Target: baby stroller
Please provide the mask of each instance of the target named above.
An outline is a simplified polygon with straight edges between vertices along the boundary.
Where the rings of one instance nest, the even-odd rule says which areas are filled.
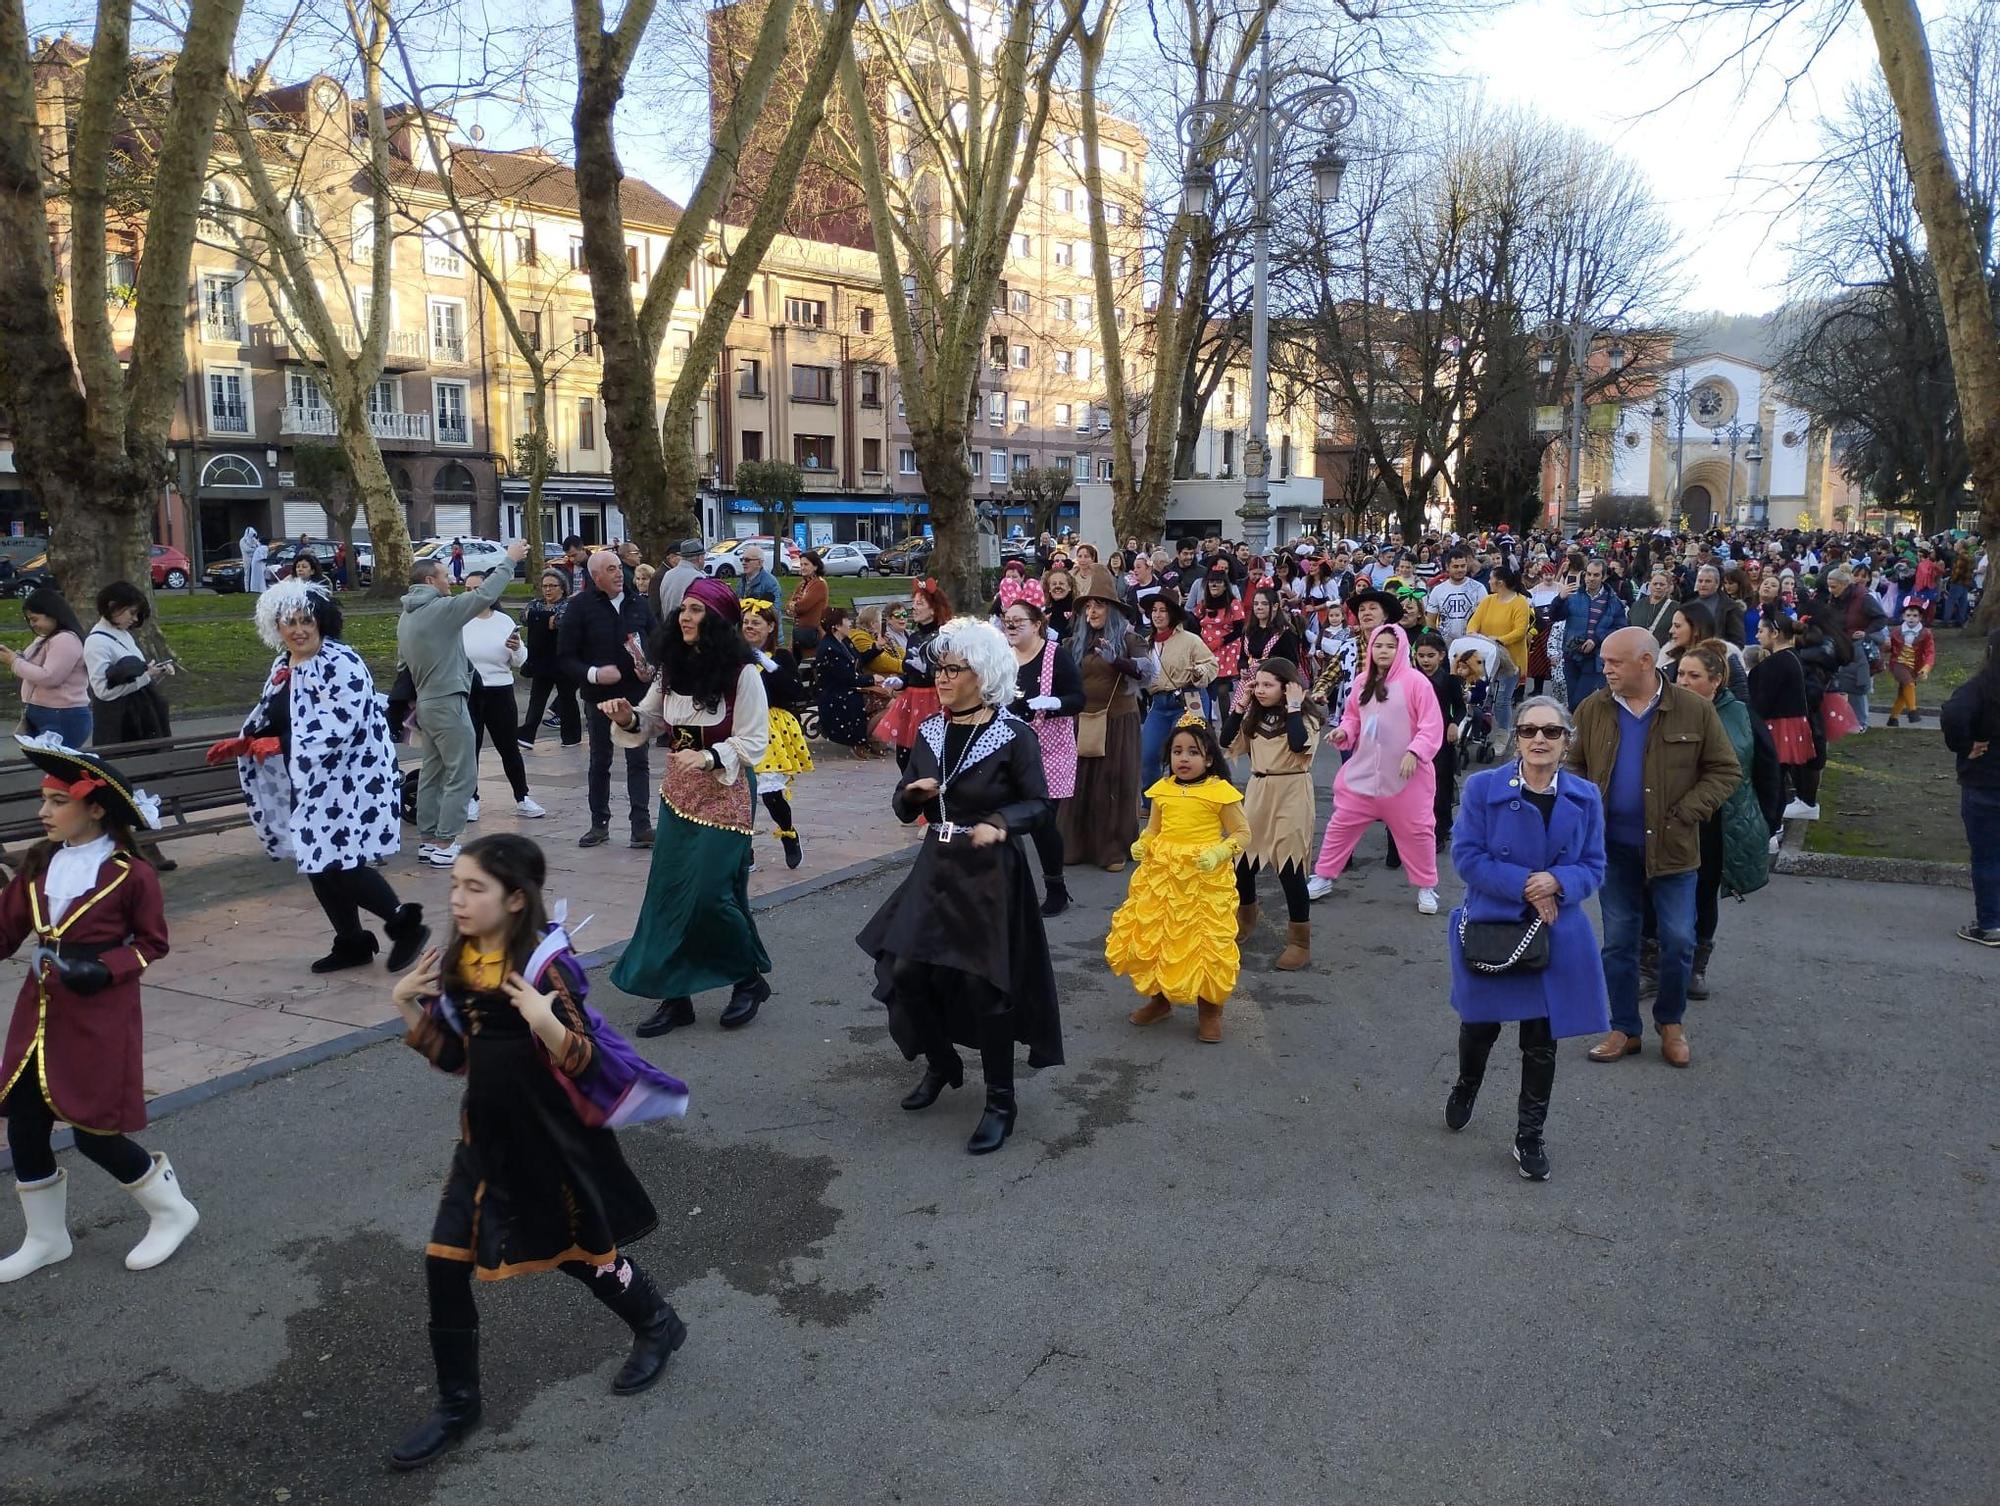
[[[1458,747],[1462,765],[1490,764],[1507,751],[1496,747],[1494,742],[1495,720],[1491,702],[1493,675],[1500,647],[1494,640],[1480,635],[1465,635],[1453,640],[1449,646],[1447,662],[1455,674],[1462,658],[1467,653],[1477,654],[1481,669],[1480,678],[1465,682],[1466,715],[1460,723]]]

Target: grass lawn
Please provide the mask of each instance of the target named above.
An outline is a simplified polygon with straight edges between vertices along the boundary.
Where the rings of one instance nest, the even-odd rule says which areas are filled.
[[[1945,747],[1935,720],[1928,716],[1916,729],[1875,727],[1863,736],[1845,739],[1830,750],[1819,796],[1823,819],[1812,824],[1805,845],[1810,852],[1964,863],[1967,859],[1953,756]],[[1951,630],[1938,634],[1938,663],[1931,679],[1920,686],[1920,703],[1934,709],[1978,667],[1984,637]],[[1875,704],[1884,705],[1894,683],[1885,675],[1877,678]]]
[[[176,715],[200,716],[247,711],[262,686],[274,654],[257,637],[252,619],[254,598],[245,593],[160,595],[157,606],[158,621],[182,670],[164,688]],[[394,678],[397,604],[350,593],[342,597],[345,625],[344,639],[364,657],[376,675],[378,687],[385,690]],[[828,580],[833,603],[852,606],[858,598],[907,599],[911,583],[908,578],[865,577]],[[11,726],[20,711],[19,680],[0,673],[0,726]],[[6,615],[0,615],[0,640],[17,649],[27,644],[28,634]],[[503,606],[517,617],[530,595],[526,582],[515,582],[507,591]],[[788,576],[783,580],[788,594],[796,582]]]

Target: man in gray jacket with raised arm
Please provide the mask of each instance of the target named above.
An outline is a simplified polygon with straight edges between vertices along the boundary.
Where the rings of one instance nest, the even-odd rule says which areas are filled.
[[[477,588],[452,597],[444,559],[436,557],[413,565],[410,591],[402,598],[397,633],[399,662],[411,673],[418,721],[426,742],[419,778],[415,816],[421,839],[418,861],[448,869],[457,857],[469,799],[476,786],[477,747],[469,699],[473,673],[462,643],[463,626],[499,601],[515,572],[495,569]],[[526,543],[518,540],[506,546],[509,560],[517,564],[526,554]]]

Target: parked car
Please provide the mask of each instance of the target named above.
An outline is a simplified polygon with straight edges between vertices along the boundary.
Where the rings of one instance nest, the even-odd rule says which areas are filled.
[[[151,546],[150,565],[152,584],[155,589],[183,590],[191,584],[193,577],[192,563],[184,552],[175,546],[156,543]]]
[[[794,575],[798,573],[798,562],[802,551],[794,541],[787,540],[782,551],[777,550],[775,540],[770,536],[753,536],[748,538],[723,540],[709,548],[704,558],[704,570],[708,575],[732,579],[742,573],[741,551],[754,546],[762,551],[767,567],[779,575]]]
[[[449,562],[452,543],[462,544],[466,573],[490,574],[496,570],[504,570],[517,577],[521,571],[507,558],[505,545],[492,540],[460,536],[454,539],[430,539],[419,542],[413,551],[413,559],[421,561],[437,557]]]
[[[852,547],[863,553],[868,562],[869,570],[873,569],[875,561],[882,551],[882,547],[869,540],[852,540]]]
[[[899,544],[881,552],[875,560],[874,569],[877,574],[885,576],[916,576],[925,573],[932,553],[932,540],[917,538]]]
[[[24,598],[41,585],[54,583],[55,578],[45,548],[40,552],[19,562],[13,573],[0,580],[0,593],[11,598]]]
[[[828,576],[862,576],[869,570],[868,557],[853,545],[845,542],[825,546],[819,551],[824,574]]]

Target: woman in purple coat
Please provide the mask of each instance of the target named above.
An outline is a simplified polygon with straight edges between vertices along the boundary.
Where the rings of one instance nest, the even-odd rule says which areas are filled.
[[[1551,1096],[1558,1038],[1596,1033],[1608,1028],[1608,1006],[1599,945],[1582,904],[1604,882],[1605,864],[1601,799],[1591,780],[1558,775],[1574,726],[1562,702],[1537,695],[1518,708],[1515,729],[1517,761],[1481,771],[1467,780],[1452,843],[1453,866],[1467,887],[1466,899],[1448,927],[1452,969],[1452,1003],[1460,1016],[1459,1075],[1446,1103],[1446,1124],[1454,1132],[1468,1124],[1490,1053],[1505,1021],[1518,1021],[1523,1066],[1514,1154],[1522,1176],[1540,1182],[1551,1173],[1542,1135]],[[1547,969],[1489,974],[1467,966],[1459,933],[1464,923],[1523,923],[1537,915],[1550,930]]]

